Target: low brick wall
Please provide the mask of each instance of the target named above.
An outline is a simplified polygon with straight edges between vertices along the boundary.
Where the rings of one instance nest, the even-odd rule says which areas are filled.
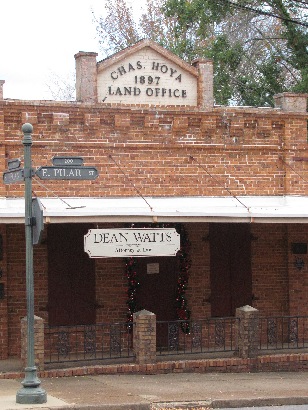
[[[115,374],[153,374],[176,373],[190,373],[223,372],[234,373],[259,372],[269,372],[288,371],[292,372],[303,371],[308,371],[308,353],[291,353],[287,354],[269,355],[260,356],[256,358],[240,359],[242,358],[223,358],[195,360],[167,361],[160,362],[153,364],[125,364],[103,365],[96,365],[72,368],[62,369],[47,370],[39,372],[38,375],[41,378],[69,377],[104,374],[110,375]],[[8,372],[6,373],[0,373],[0,379],[18,379],[23,378],[24,372]]]

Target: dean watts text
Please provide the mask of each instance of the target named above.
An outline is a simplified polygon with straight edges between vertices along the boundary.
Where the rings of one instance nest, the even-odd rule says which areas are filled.
[[[136,232],[132,233],[128,232],[118,233],[112,233],[107,232],[103,233],[94,233],[94,243],[126,243],[124,244],[133,243],[159,243],[168,242],[168,243],[172,241],[172,236],[170,232],[154,232],[148,233]]]

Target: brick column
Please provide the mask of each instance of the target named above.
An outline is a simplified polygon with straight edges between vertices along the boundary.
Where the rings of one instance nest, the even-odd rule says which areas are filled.
[[[214,90],[213,75],[214,77],[213,70],[213,61],[210,59],[197,59],[192,62],[192,65],[196,67],[199,71],[198,86],[198,105],[200,109],[213,110],[214,104]]]
[[[134,313],[133,317],[134,323],[134,334],[133,341],[137,364],[150,364],[156,362],[156,315],[146,310],[143,310],[138,312]]]
[[[41,317],[34,316],[34,347],[35,365],[39,371],[44,370],[44,321]],[[25,367],[27,366],[27,317],[21,319],[21,358]]]
[[[5,82],[4,80],[0,80],[0,100],[3,100],[3,86]]]
[[[245,306],[236,309],[236,316],[239,320],[238,327],[238,353],[239,357],[244,358],[250,358],[258,356],[259,346],[259,311],[256,309],[248,305]]]
[[[308,93],[304,94],[296,93],[285,92],[280,94],[274,95],[275,105],[276,108],[280,108],[284,111],[295,112],[307,112],[307,103]]]
[[[6,231],[6,225],[0,225],[0,359],[7,359],[9,355],[8,350],[8,332],[9,334],[8,325],[8,309],[7,286],[8,281],[7,276],[7,249],[6,242],[7,244]]]
[[[4,110],[3,108],[4,104],[2,90],[2,86],[4,82],[0,80],[0,168],[4,171],[7,167],[6,155],[7,153],[7,143],[5,138],[4,125]],[[7,196],[8,188],[5,184],[1,183],[0,186],[0,196],[4,196],[3,197]]]
[[[76,97],[77,101],[95,103],[97,102],[97,75],[96,58],[98,54],[93,52],[80,52],[75,55],[76,69]]]

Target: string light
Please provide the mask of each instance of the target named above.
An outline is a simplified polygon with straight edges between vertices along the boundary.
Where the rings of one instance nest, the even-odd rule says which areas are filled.
[[[128,306],[127,321],[130,329],[133,322],[133,315],[137,310],[137,305],[136,298],[137,288],[139,287],[139,283],[137,280],[137,275],[135,267],[136,267],[136,262],[135,258],[131,257],[126,259],[126,274],[128,282],[128,286],[127,295],[128,296],[127,303]]]

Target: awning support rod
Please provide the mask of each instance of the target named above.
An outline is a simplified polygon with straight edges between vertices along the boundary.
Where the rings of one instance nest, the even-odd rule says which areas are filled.
[[[241,201],[227,188],[223,185],[222,185],[220,181],[207,171],[207,169],[201,164],[200,164],[198,160],[191,155],[189,156],[191,160],[196,162],[198,166],[204,170],[218,185],[224,189],[236,200],[243,206],[247,209],[248,212],[250,212],[249,207],[248,207]]]

